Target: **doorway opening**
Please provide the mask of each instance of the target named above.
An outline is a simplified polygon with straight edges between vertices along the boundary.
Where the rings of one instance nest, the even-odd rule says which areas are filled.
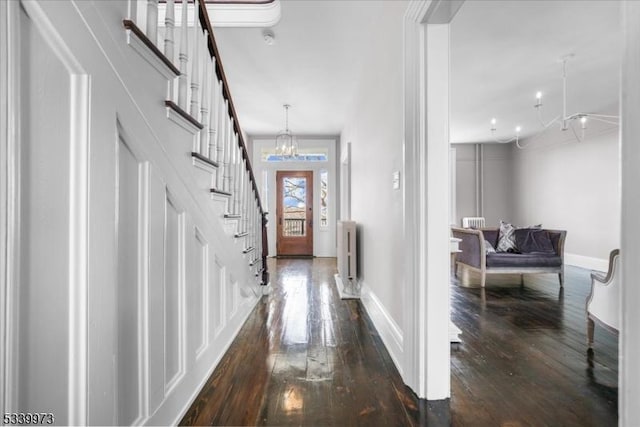
[[[313,171],[276,171],[277,193],[276,220],[277,227],[276,246],[277,256],[313,256]]]

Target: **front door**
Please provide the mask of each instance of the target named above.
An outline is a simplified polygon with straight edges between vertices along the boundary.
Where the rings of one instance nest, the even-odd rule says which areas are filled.
[[[277,207],[276,211],[277,231],[276,247],[278,256],[291,256],[295,255],[308,256],[313,256],[313,211],[312,207],[313,195],[313,171],[277,171],[276,177],[277,181]]]

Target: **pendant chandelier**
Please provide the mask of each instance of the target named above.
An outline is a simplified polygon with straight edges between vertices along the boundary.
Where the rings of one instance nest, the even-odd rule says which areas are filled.
[[[566,69],[568,60],[574,57],[574,54],[567,54],[560,58],[562,65],[563,99],[562,114],[547,122],[544,121],[542,115],[542,92],[538,91],[535,96],[536,100],[534,107],[537,111],[538,117],[541,127],[533,136],[537,136],[556,123],[559,124],[562,131],[571,130],[578,142],[584,141],[588,120],[594,120],[615,125],[619,125],[619,116],[606,115],[584,112],[578,112],[567,115],[567,76]],[[520,136],[522,128],[519,124],[515,129],[515,135],[507,139],[498,139],[494,137],[495,142],[505,143],[514,142],[519,149],[525,148],[520,143]],[[491,118],[491,131],[493,135],[496,130],[497,118]],[[580,135],[575,129],[574,124],[577,120],[580,124]]]
[[[288,112],[290,105],[285,103],[283,106],[285,110],[285,129],[277,134],[275,142],[276,155],[281,157],[290,159],[298,157],[298,150],[297,141],[289,129],[288,120]]]

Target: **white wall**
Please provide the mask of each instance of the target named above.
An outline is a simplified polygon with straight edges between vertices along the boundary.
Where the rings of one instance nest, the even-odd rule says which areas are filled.
[[[273,149],[275,142],[273,138],[256,137],[251,139],[252,153],[252,163],[263,204],[269,213],[267,226],[268,234],[269,256],[276,256],[276,203],[277,197],[276,174],[277,170],[313,170],[313,189],[314,201],[313,220],[314,224],[313,245],[313,255],[320,257],[336,257],[336,218],[338,194],[336,167],[337,145],[337,137],[298,138],[299,150],[312,150],[317,147],[328,152],[328,162],[297,162],[293,161],[279,162],[268,162],[262,161],[262,149]],[[320,227],[320,170],[328,170],[328,227]],[[264,174],[266,170],[268,178],[268,194],[264,195]]]
[[[192,165],[193,134],[169,120],[164,105],[168,80],[128,45],[122,20],[128,17],[130,2],[1,2],[0,26],[9,36],[10,49],[2,40],[2,88],[13,87],[2,116],[3,169],[2,192],[2,255],[2,309],[2,412],[53,412],[57,425],[177,424],[257,301],[260,290],[240,240],[233,237],[234,224],[223,219],[226,201],[210,199],[211,174]]]
[[[371,49],[368,53],[358,88],[352,101],[341,138],[343,148],[350,142],[351,150],[351,219],[358,223],[359,251],[359,275],[363,284],[376,297],[380,304],[396,325],[402,325],[403,314],[401,277],[403,265],[403,233],[402,190],[392,188],[392,173],[400,170],[401,186],[404,180],[402,168],[403,118],[403,65],[402,46],[404,2],[385,2],[384,19],[380,19],[379,30],[371,36]]]
[[[577,142],[572,135],[555,128],[550,129],[529,145],[527,141],[522,144],[527,147],[523,151],[513,147],[513,190],[514,224],[541,224],[545,227],[568,230],[565,251],[568,263],[590,268],[595,268],[608,258],[609,251],[620,246],[620,230],[619,135],[617,129],[606,128],[592,122],[583,142]]]

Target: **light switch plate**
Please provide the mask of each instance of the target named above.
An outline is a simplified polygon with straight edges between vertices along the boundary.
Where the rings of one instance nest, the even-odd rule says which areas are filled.
[[[395,171],[394,173],[393,171],[392,177],[393,189],[396,190],[400,188],[400,171]]]

